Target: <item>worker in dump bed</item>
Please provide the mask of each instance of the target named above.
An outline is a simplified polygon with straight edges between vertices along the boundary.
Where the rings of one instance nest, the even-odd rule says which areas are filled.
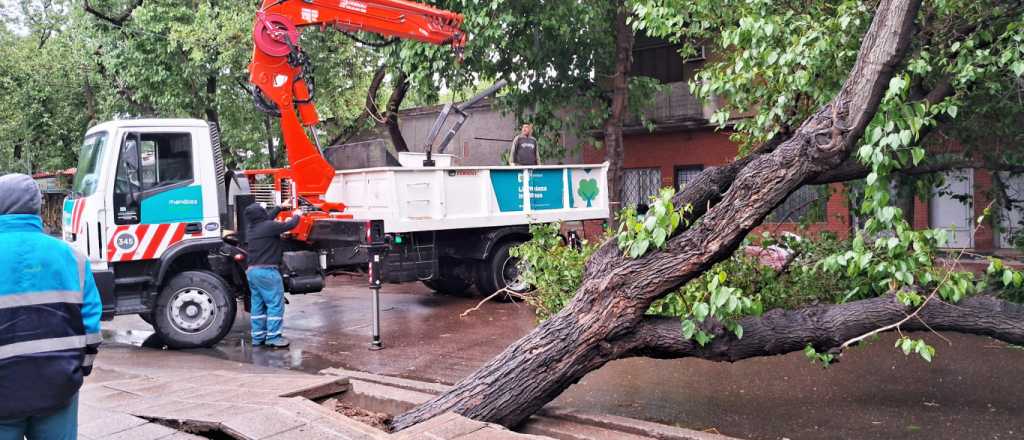
[[[524,166],[539,165],[539,153],[536,139],[532,136],[533,132],[533,128],[532,124],[522,124],[521,133],[513,139],[510,155],[510,165],[517,166]]]
[[[250,289],[251,303],[251,333],[253,346],[265,345],[270,347],[281,348],[289,346],[289,341],[282,336],[282,329],[284,310],[284,289],[279,267],[282,260],[283,246],[281,235],[297,226],[301,215],[301,210],[295,210],[292,218],[285,222],[273,221],[284,207],[275,207],[268,211],[255,202],[245,209],[244,214],[248,222],[247,234],[248,268],[246,272]]]

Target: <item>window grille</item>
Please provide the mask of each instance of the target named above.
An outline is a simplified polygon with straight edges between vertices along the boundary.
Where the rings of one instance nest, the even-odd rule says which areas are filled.
[[[659,168],[634,168],[624,170],[623,184],[620,197],[621,202],[623,207],[635,206],[641,203],[648,204],[650,197],[656,195],[660,187],[661,179]]]
[[[790,222],[794,223],[809,222],[821,222],[825,220],[825,210],[826,198],[822,196],[822,185],[807,185],[800,188],[792,194],[767,217],[766,222]]]

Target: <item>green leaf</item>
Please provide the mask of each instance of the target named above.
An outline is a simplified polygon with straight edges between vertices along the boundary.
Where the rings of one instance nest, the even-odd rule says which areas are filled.
[[[898,345],[905,355],[909,355],[913,351],[914,345],[914,341],[905,337],[897,341]]]
[[[664,245],[666,237],[666,233],[664,229],[659,228],[652,231],[652,237],[654,244],[656,248],[660,248]]]
[[[710,309],[708,304],[702,302],[694,305],[693,308],[692,313],[697,322],[703,322],[707,317],[709,313]]]
[[[911,153],[912,153],[913,163],[916,167],[921,161],[925,155],[925,149],[918,147],[912,149]]]
[[[728,291],[724,288],[714,290],[711,296],[711,301],[713,305],[717,308],[723,306],[729,298]]]
[[[905,146],[910,145],[913,135],[911,131],[907,130],[902,130],[899,134],[901,145]]]
[[[695,339],[701,346],[705,346],[711,339],[710,335],[709,335],[702,331],[700,331],[696,334]]]
[[[695,323],[691,320],[685,319],[687,320],[683,320],[681,325],[682,329],[682,334],[683,338],[688,340],[693,338],[694,335],[697,330]]]
[[[1020,61],[1016,61],[1011,65],[1011,69],[1016,76],[1019,77],[1023,75],[1024,75],[1024,60]]]

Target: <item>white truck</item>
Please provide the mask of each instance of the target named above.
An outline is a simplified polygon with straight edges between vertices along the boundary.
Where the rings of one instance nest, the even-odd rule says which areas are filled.
[[[582,221],[607,218],[606,164],[515,167],[453,167],[445,155],[433,155],[433,167],[410,155],[401,156],[401,165],[335,171],[318,207],[305,202],[288,177],[288,169],[236,172],[225,170],[217,129],[199,119],[141,119],[110,121],[91,128],[85,135],[72,191],[64,202],[63,239],[88,256],[103,300],[103,318],[138,313],[150,322],[168,347],[210,346],[223,338],[233,324],[239,299],[248,308],[248,290],[245,276],[244,221],[240,212],[252,202],[289,203],[308,211],[309,224],[287,237],[289,246],[281,268],[286,290],[294,294],[321,291],[329,274],[368,272],[372,289],[382,282],[420,281],[441,292],[459,293],[474,285],[485,294],[513,284],[517,277],[516,260],[508,255],[510,248],[529,239],[528,224],[559,221],[579,229]],[[379,328],[374,326],[374,341],[379,347]]]

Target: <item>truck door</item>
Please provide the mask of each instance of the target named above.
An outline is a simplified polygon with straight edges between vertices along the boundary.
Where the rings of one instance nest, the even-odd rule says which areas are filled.
[[[157,259],[169,248],[190,236],[202,235],[204,216],[202,190],[197,178],[192,134],[189,130],[156,132],[144,131],[126,132],[122,138],[112,198],[112,223],[108,228],[107,259],[112,262],[122,262]]]

